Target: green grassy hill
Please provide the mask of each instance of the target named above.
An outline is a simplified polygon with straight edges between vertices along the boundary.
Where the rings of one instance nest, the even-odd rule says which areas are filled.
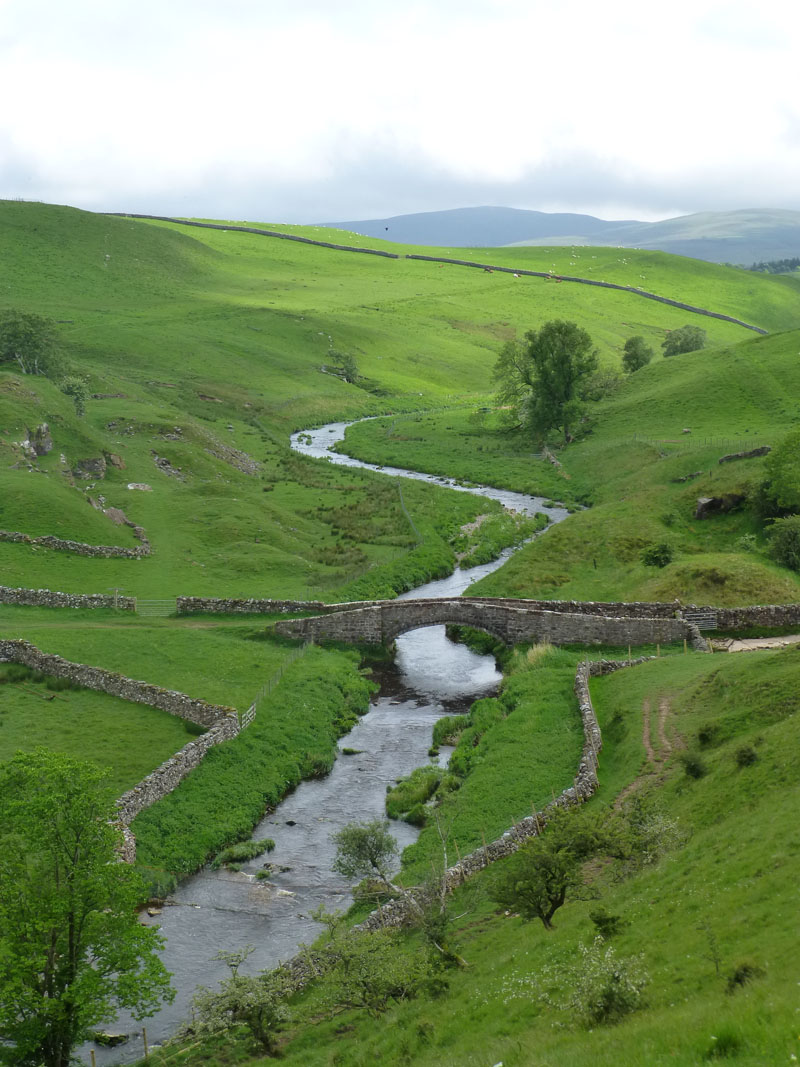
[[[592,406],[580,439],[559,453],[561,471],[531,456],[532,444],[521,435],[501,431],[491,415],[477,416],[475,410],[365,422],[348,431],[346,448],[359,457],[399,465],[415,463],[428,470],[487,477],[497,483],[592,504],[515,555],[504,567],[474,586],[475,593],[565,599],[657,599],[722,605],[796,600],[800,591],[798,576],[766,558],[762,524],[748,506],[704,521],[693,518],[698,497],[736,493],[747,497],[763,477],[763,459],[756,458],[718,465],[722,455],[780,441],[800,420],[799,331],[788,332],[656,361],[627,378],[615,393]],[[663,569],[642,564],[642,549],[659,541],[672,544],[676,559]],[[742,542],[744,535],[753,535],[755,543]]]
[[[119,586],[135,596],[218,593],[327,596],[390,564],[395,572],[414,544],[397,513],[395,490],[374,491],[381,479],[333,470],[324,473],[287,453],[288,431],[337,417],[447,405],[488,393],[497,350],[506,339],[551,316],[574,318],[591,330],[606,361],[613,364],[626,337],[642,331],[656,344],[688,314],[626,294],[423,262],[365,256],[249,234],[98,215],[47,205],[4,202],[0,204],[0,260],[11,283],[5,295],[8,305],[56,318],[71,367],[87,377],[91,397],[85,418],[76,418],[70,401],[49,381],[0,370],[0,526],[36,536],[49,532],[92,543],[132,544],[130,529],[113,525],[85,502],[100,497],[146,529],[155,553],[147,561],[90,560],[17,545],[0,544],[0,562],[8,584],[27,584],[75,591]],[[792,302],[782,280],[643,253],[663,290],[780,328],[789,320]],[[407,489],[412,516],[443,544],[458,523],[474,518],[476,504],[444,504],[442,490]],[[29,470],[16,444],[41,420],[52,426],[55,450]],[[71,482],[75,462],[104,453],[120,456],[125,469],[109,467],[103,482]],[[336,512],[357,499],[373,516],[356,530],[319,525],[318,507]],[[362,377],[353,385],[330,372],[331,348],[355,355]],[[749,335],[740,326],[703,319],[712,343],[729,345]],[[626,266],[606,250],[602,273],[628,284],[636,278],[637,253]],[[332,230],[285,227],[316,239],[359,240]],[[445,545],[426,565],[431,574],[452,562]],[[545,266],[542,250],[519,250],[528,265]],[[375,521],[399,530],[394,540],[375,534]],[[150,484],[153,492],[128,491],[129,482]]]

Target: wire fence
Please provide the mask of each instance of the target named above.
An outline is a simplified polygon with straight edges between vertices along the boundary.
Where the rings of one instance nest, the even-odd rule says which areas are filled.
[[[761,448],[770,446],[770,442],[763,439],[748,437],[735,438],[720,436],[704,436],[688,434],[682,434],[678,437],[654,438],[635,433],[628,443],[647,445],[662,451],[668,448],[671,454],[680,454],[686,452],[694,452],[710,448],[717,448],[728,453],[750,452]]]
[[[281,681],[286,670],[306,653],[311,646],[311,642],[307,642],[302,647],[291,652],[282,662],[279,668],[262,686],[256,694],[251,704],[246,711],[239,715],[239,726],[240,730],[247,728],[255,719],[259,705],[264,698],[271,694]]]

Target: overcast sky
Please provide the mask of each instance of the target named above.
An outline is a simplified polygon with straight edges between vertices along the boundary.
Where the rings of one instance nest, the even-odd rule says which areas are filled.
[[[277,222],[357,219],[484,204],[650,220],[697,211],[755,207],[800,208],[800,4],[786,0],[402,0],[0,0],[0,197],[39,200],[87,208]]]

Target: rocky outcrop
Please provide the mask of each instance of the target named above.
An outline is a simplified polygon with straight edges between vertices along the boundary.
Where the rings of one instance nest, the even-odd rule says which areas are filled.
[[[75,478],[82,480],[102,480],[105,476],[107,467],[104,455],[99,457],[88,458],[77,461],[72,471]]]
[[[771,446],[767,445],[750,450],[726,455],[720,458],[717,463],[721,464],[742,459],[753,458],[763,456],[771,452]]]
[[[47,455],[54,447],[52,437],[47,423],[43,423],[31,430],[28,430],[28,442],[37,457]]]
[[[698,497],[694,518],[700,520],[711,518],[717,515],[732,511],[741,506],[746,499],[744,494],[736,493],[730,493],[719,496],[713,497]]]

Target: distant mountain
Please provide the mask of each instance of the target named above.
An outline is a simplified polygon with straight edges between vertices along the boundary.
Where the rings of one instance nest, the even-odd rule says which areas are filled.
[[[372,237],[380,237],[400,243],[456,247],[477,247],[563,245],[604,245],[659,250],[713,262],[729,262],[748,266],[754,262],[789,258],[800,255],[800,212],[787,210],[748,209],[726,212],[703,212],[650,223],[628,220],[603,220],[588,215],[531,211],[493,207],[479,207],[405,215],[385,219],[336,223],[331,225]]]
[[[325,224],[371,237],[382,238],[399,243],[445,247],[494,247],[517,243],[532,243],[537,239],[577,233],[590,235],[610,225],[643,225],[639,223],[611,223],[589,215],[569,213],[550,213],[501,207],[472,207],[404,215],[381,219],[331,223]]]

